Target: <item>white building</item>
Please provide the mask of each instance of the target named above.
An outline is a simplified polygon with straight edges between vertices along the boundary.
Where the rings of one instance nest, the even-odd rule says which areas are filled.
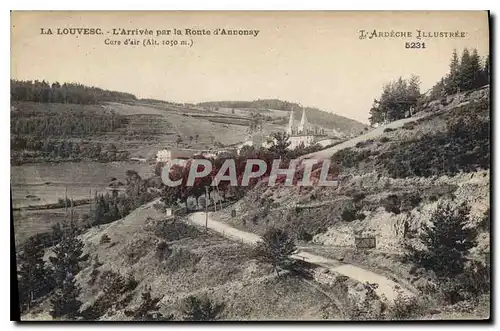
[[[158,151],[156,155],[156,162],[159,163],[157,162],[167,163],[174,159],[188,159],[197,154],[199,154],[199,152],[194,150],[183,150],[175,148],[171,148],[167,149],[163,149]]]
[[[305,110],[303,110],[301,119],[297,127],[295,129],[293,115],[293,109],[290,113],[289,123],[286,132],[290,136],[289,140],[291,144],[290,143],[289,149],[295,149],[303,144],[305,148],[306,147],[311,145],[314,143],[315,137],[314,130],[310,126],[307,119],[306,115]]]

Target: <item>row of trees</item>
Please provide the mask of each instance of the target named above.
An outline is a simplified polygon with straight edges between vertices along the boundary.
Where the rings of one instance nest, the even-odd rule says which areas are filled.
[[[92,136],[101,133],[113,132],[128,125],[128,118],[113,111],[100,111],[87,109],[83,110],[78,109],[74,110],[69,109],[57,111],[58,110],[42,110],[44,111],[23,109],[22,106],[18,109],[11,112],[11,134],[16,135],[28,135],[38,137],[77,137]]]
[[[26,137],[14,135],[11,138],[11,157],[12,164],[21,164],[29,162],[33,162],[42,161],[46,162],[55,161],[72,161],[89,160],[102,162],[119,161],[124,161],[129,159],[129,151],[119,151],[114,144],[105,145],[105,144],[83,141],[77,141],[50,139],[43,139],[30,136]]]
[[[432,89],[430,95],[431,99],[436,99],[447,95],[451,95],[459,92],[474,89],[489,84],[490,76],[490,57],[489,55],[482,60],[478,53],[476,48],[473,49],[471,53],[466,47],[462,52],[460,60],[456,50],[453,50],[452,56],[450,62],[448,74],[439,81]]]
[[[420,81],[418,76],[412,75],[408,80],[404,79],[400,76],[397,80],[384,85],[382,94],[379,99],[375,99],[372,107],[370,110],[370,117],[369,119],[371,124],[390,122],[410,116],[416,109],[418,103],[421,96],[420,89]]]
[[[86,86],[81,84],[71,83],[63,83],[62,86],[59,82],[49,83],[44,80],[40,81],[37,80],[33,81],[11,80],[11,101],[27,101],[49,103],[62,103],[85,104],[93,104],[106,101],[125,101],[136,100],[136,97],[132,94],[107,90],[95,87]]]
[[[448,74],[439,81],[431,90],[429,98],[432,100],[463,91],[471,90],[489,84],[490,66],[490,59],[489,55],[483,59],[478,55],[477,49],[469,51],[466,47],[462,53],[460,60],[456,50],[453,51]],[[378,123],[385,123],[408,117],[419,110],[424,98],[420,91],[420,82],[418,76],[413,75],[408,79],[400,78],[384,85],[382,93],[379,98],[374,100],[370,113],[369,121],[372,125]]]

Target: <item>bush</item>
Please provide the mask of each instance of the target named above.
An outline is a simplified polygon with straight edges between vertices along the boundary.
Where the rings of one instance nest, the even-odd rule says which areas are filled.
[[[104,244],[112,242],[111,241],[110,237],[105,233],[101,236],[100,243],[100,244]]]
[[[490,270],[488,266],[478,262],[471,262],[471,263],[464,271],[464,272],[451,278],[447,277],[440,277],[438,283],[438,297],[446,304],[455,304],[462,301],[475,301],[480,295],[489,293],[491,288],[490,281]]]
[[[415,123],[413,122],[409,122],[405,123],[402,127],[403,129],[408,130],[413,130],[415,126]]]
[[[393,304],[389,307],[387,312],[386,317],[391,320],[400,320],[413,319],[417,317],[425,315],[426,311],[425,307],[422,302],[419,301],[417,297],[413,296],[409,297],[405,295],[400,292],[395,299]]]
[[[410,193],[404,193],[401,199],[400,208],[401,211],[406,212],[410,211],[418,206],[422,200],[422,199],[419,194],[419,192],[414,192]]]
[[[224,308],[225,304],[218,304],[212,301],[206,297],[200,298],[194,296],[190,296],[185,299],[182,308],[183,314],[185,315],[184,320],[187,321],[211,321],[216,320],[221,312]]]
[[[356,164],[356,156],[358,153],[354,151],[354,150],[350,148],[346,148],[339,151],[334,154],[331,158],[332,162],[336,163],[344,167],[349,168],[354,167]]]
[[[401,213],[400,208],[401,203],[399,197],[396,195],[392,194],[387,197],[383,202],[383,206],[387,212],[397,214]]]
[[[341,214],[341,217],[344,222],[351,222],[357,219],[357,209],[353,206],[349,206],[344,208]]]
[[[362,192],[358,192],[354,194],[353,193],[352,199],[353,197],[353,202],[356,204],[366,198],[366,194]]]
[[[396,129],[392,128],[385,128],[383,132],[386,133],[396,131]]]
[[[173,315],[171,314],[165,316],[159,312],[159,303],[162,297],[152,298],[151,293],[151,288],[147,288],[141,295],[142,301],[139,307],[134,311],[126,310],[125,315],[132,318],[137,321],[169,321],[173,319]]]

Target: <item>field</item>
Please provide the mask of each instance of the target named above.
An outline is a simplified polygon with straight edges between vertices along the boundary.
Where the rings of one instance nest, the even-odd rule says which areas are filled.
[[[126,170],[136,170],[142,178],[152,176],[155,166],[144,163],[126,162],[99,163],[97,162],[81,162],[79,163],[59,163],[45,164],[41,163],[18,166],[11,166],[11,180],[13,200],[13,208],[17,208],[26,207],[30,205],[40,205],[57,202],[59,198],[64,199],[67,187],[68,198],[75,199],[80,199],[89,198],[90,190],[92,195],[96,192],[102,192],[113,177],[124,182]]]

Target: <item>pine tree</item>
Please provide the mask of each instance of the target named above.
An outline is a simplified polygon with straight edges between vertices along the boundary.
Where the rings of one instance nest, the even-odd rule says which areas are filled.
[[[63,229],[63,237],[61,241],[54,249],[55,256],[49,258],[54,268],[54,275],[56,287],[56,293],[51,301],[52,305],[51,316],[58,317],[66,316],[70,318],[74,318],[79,314],[79,310],[81,303],[78,299],[81,290],[75,281],[75,277],[80,270],[80,262],[87,260],[88,256],[82,256],[83,252],[83,242],[77,236],[77,228],[71,223]]]
[[[70,225],[65,228],[63,237],[61,241],[54,249],[55,256],[50,257],[50,261],[54,267],[54,274],[56,285],[61,285],[66,278],[67,273],[75,275],[80,271],[79,263],[85,260],[87,258],[81,254],[83,254],[83,242],[77,238],[76,228],[72,225]]]
[[[474,67],[471,56],[469,51],[466,47],[463,51],[459,68],[459,75],[458,73],[459,80],[459,85],[460,91],[468,90],[472,88],[474,79]]]
[[[44,254],[43,246],[38,236],[28,239],[24,246],[23,250],[18,258],[18,262],[19,268],[17,273],[19,284],[19,295],[21,307],[21,311],[30,307],[34,300],[47,293],[52,289],[53,283],[52,275],[50,271],[45,265],[43,258]]]
[[[55,318],[64,316],[70,319],[76,319],[79,315],[79,310],[82,304],[78,297],[80,295],[81,289],[76,283],[74,275],[68,274],[66,278],[59,286],[56,290],[54,295],[51,300],[52,308],[50,314]]]
[[[480,60],[480,58],[478,54],[477,49],[474,48],[472,54],[470,58],[470,69],[472,73],[472,82],[470,88],[476,88],[480,86],[481,86],[481,78],[482,70]]]
[[[490,80],[490,58],[489,54],[485,59],[483,68],[481,72],[481,78],[480,85],[478,86],[483,86],[489,84]]]
[[[454,209],[448,204],[440,204],[437,209],[433,214],[431,219],[434,226],[424,226],[420,238],[425,247],[424,250],[415,249],[413,246],[407,246],[408,252],[406,256],[409,260],[420,266],[433,271],[440,277],[452,277],[462,273],[464,270],[468,250],[476,245],[476,231],[472,228],[468,227],[470,208],[465,203]]]
[[[263,236],[262,240],[256,248],[256,256],[264,261],[272,264],[278,276],[279,276],[278,268],[290,270],[294,268],[295,261],[290,256],[296,252],[296,246],[292,238],[288,234],[288,233],[280,229],[270,228]]]
[[[448,95],[455,94],[458,90],[460,84],[459,79],[459,67],[460,67],[458,55],[456,49],[454,49],[452,55],[452,56],[449,67],[449,72],[446,83],[446,92]]]

